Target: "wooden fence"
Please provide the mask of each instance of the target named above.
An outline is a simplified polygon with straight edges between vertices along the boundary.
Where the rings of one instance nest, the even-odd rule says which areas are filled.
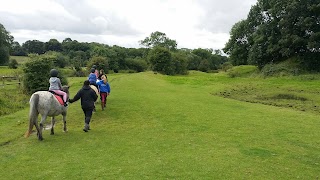
[[[20,88],[21,84],[21,78],[17,76],[1,76],[1,78],[0,76],[1,80],[2,84],[1,82],[0,87],[5,87],[7,85],[19,85]]]

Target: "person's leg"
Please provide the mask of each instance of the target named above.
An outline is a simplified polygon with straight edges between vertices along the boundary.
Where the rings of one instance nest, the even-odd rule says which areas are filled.
[[[102,110],[103,110],[105,106],[105,102],[107,94],[108,93],[100,92],[101,100],[101,104]]]
[[[67,100],[67,93],[63,92],[65,91],[57,90],[53,90],[56,94],[61,95],[63,98],[64,103],[66,104]]]
[[[90,131],[90,123],[92,115],[92,111],[94,110],[90,109],[83,109],[83,110],[85,114],[85,125],[83,130],[86,132],[88,132],[89,129]]]

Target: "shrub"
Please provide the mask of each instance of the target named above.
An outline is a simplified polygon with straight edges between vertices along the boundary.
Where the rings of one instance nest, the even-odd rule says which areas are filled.
[[[187,58],[186,54],[179,52],[175,53],[172,53],[172,60],[175,68],[174,69],[174,73],[177,74],[186,75],[187,73],[188,67],[187,69],[188,65]]]
[[[95,56],[91,58],[90,58],[88,62],[87,67],[88,72],[90,72],[90,70],[94,64],[95,65],[97,66],[97,70],[99,70],[103,69],[105,73],[108,73],[109,69],[109,63],[107,59],[107,58],[100,56]]]
[[[169,50],[165,48],[161,47],[156,47],[150,51],[148,55],[148,59],[150,63],[151,67],[151,70],[157,72],[162,73],[160,74],[173,75],[174,73],[174,68],[172,60],[172,56]]]
[[[226,62],[221,65],[221,69],[226,72],[228,72],[226,71],[230,69],[234,66],[230,63],[232,62]]]
[[[18,67],[18,63],[16,59],[11,59],[8,65],[9,68],[12,69],[17,69]]]
[[[258,69],[257,68],[256,66],[248,65],[242,65],[238,66],[235,66],[227,71],[228,76],[232,78],[237,77],[243,77],[256,73]]]
[[[49,81],[50,75],[50,71],[53,67],[54,69],[53,63],[50,59],[43,57],[39,56],[38,58],[34,58],[29,62],[25,63],[24,67],[23,68],[24,75],[23,82],[23,86],[27,93],[31,94],[37,91],[44,90],[48,90],[49,84],[48,79]],[[58,77],[60,78],[62,85],[64,85],[68,84],[67,79],[64,77],[62,72],[59,72]]]
[[[294,75],[298,75],[302,73],[302,69],[300,67],[299,63],[294,59],[290,59],[277,64],[273,63],[271,63],[266,65],[261,69],[261,73],[263,77],[274,76],[283,76]]]
[[[74,68],[74,70],[72,76],[77,77],[85,77],[86,75],[85,71],[78,65],[77,64]]]
[[[145,60],[141,58],[137,58],[133,59],[131,58],[127,58],[125,61],[128,68],[134,70],[138,72],[142,72],[146,70],[148,66],[146,61]]]

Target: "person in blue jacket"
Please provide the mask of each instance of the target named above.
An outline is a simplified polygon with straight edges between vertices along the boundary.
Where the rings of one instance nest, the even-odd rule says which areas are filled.
[[[103,111],[106,108],[107,96],[111,95],[110,94],[111,89],[107,79],[106,75],[102,75],[101,78],[103,80],[98,81],[97,84],[97,85],[99,89],[101,102],[101,107]]]
[[[93,85],[98,86],[96,85],[97,77],[95,73],[95,69],[93,68],[91,68],[90,73],[88,77],[88,79],[91,85]]]

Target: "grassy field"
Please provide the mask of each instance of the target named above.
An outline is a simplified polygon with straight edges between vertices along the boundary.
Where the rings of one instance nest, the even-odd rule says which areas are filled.
[[[28,108],[6,116],[0,116],[0,162],[3,166],[0,170],[1,177],[5,179],[318,179],[320,175],[320,123],[318,111],[301,110],[288,106],[275,106],[271,104],[258,102],[250,103],[255,97],[247,96],[243,100],[237,97],[246,94],[243,87],[251,87],[258,90],[245,91],[252,94],[269,94],[270,98],[278,94],[289,94],[293,91],[308,89],[308,93],[295,95],[318,103],[319,79],[287,78],[230,78],[225,73],[211,74],[192,72],[187,76],[166,76],[147,72],[135,74],[113,74],[108,76],[111,87],[111,95],[108,99],[107,111],[102,111],[98,105],[91,124],[91,129],[87,134],[82,131],[84,121],[79,101],[70,105],[67,118],[68,133],[62,133],[62,124],[60,115],[55,128],[56,134],[51,136],[49,131],[44,131],[44,141],[39,142],[34,133],[27,139],[22,136],[27,129],[28,117]],[[75,95],[85,78],[69,78],[71,96]],[[283,102],[288,99],[277,98]]]
[[[20,65],[25,63],[29,61],[31,59],[27,56],[10,56],[10,60],[14,59],[17,60],[18,64],[20,64]]]

